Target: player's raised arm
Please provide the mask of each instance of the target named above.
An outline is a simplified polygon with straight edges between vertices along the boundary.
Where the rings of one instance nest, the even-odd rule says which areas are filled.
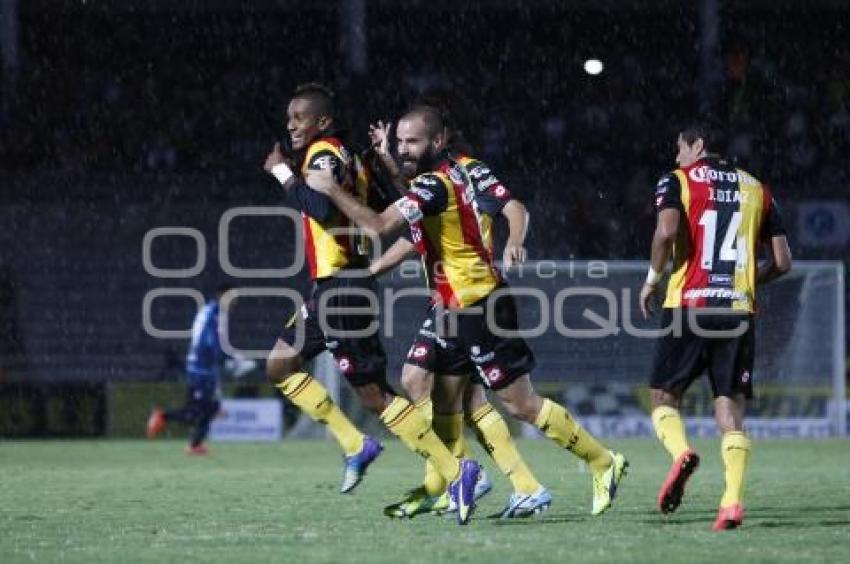
[[[397,205],[389,206],[383,212],[379,214],[357,201],[343,189],[334,176],[331,170],[324,169],[316,171],[310,171],[306,178],[307,185],[315,191],[328,197],[338,209],[360,228],[378,235],[384,235],[396,231],[405,223],[405,218]]]
[[[407,187],[402,176],[400,168],[390,152],[389,143],[389,138],[392,128],[392,123],[379,120],[376,124],[370,124],[369,129],[369,135],[371,143],[371,147],[388,176],[393,185],[402,194],[406,192]]]
[[[284,189],[288,191],[294,185],[296,178],[295,174],[292,172],[293,164],[282,151],[280,143],[276,142],[272,150],[268,155],[264,164],[264,170],[275,177]]]

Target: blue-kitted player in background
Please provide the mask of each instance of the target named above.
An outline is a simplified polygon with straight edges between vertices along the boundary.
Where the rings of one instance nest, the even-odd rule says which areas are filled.
[[[186,402],[183,407],[167,411],[157,407],[152,411],[147,424],[147,438],[154,438],[164,430],[169,422],[177,422],[194,426],[186,452],[193,455],[204,455],[209,452],[203,444],[209,432],[211,422],[220,411],[220,373],[225,363],[236,365],[231,367],[231,373],[238,378],[256,368],[256,362],[231,356],[225,353],[221,344],[221,333],[227,326],[227,315],[236,303],[236,299],[230,299],[226,310],[222,305],[222,297],[230,288],[222,285],[217,290],[214,298],[208,300],[195,316],[192,328],[192,337],[186,360],[186,379],[187,389]]]

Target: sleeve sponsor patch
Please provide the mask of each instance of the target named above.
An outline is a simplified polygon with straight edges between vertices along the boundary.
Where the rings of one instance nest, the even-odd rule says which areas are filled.
[[[655,188],[655,206],[658,211],[666,208],[681,207],[680,197],[680,188],[678,178],[672,174],[667,174],[660,179]]]
[[[311,154],[308,160],[306,168],[309,170],[332,170],[336,179],[341,182],[345,174],[345,168],[343,160],[339,154],[329,149],[321,149]]]
[[[394,205],[402,215],[407,223],[412,224],[419,222],[424,216],[419,202],[415,199],[408,196],[404,196],[395,202]]]

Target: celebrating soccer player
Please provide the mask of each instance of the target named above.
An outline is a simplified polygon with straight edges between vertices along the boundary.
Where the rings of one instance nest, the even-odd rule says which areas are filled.
[[[697,121],[682,130],[677,139],[677,170],[662,177],[655,190],[658,219],[651,250],[650,268],[639,299],[644,316],[651,314],[652,300],[671,254],[674,263],[663,307],[662,325],[666,328],[678,322],[682,331],[668,331],[658,342],[651,381],[652,419],[657,435],[674,460],[657,498],[660,511],[667,514],[678,509],[687,481],[699,465],[699,457],[688,444],[679,408],[682,395],[700,374],[707,369],[713,391],[716,422],[722,434],[721,451],[725,469],[725,490],[713,529],[719,531],[740,526],[744,517],[742,498],[744,477],[752,446],[742,427],[746,400],[753,396],[755,286],[785,274],[791,268],[791,256],[779,212],[769,189],[746,171],[736,168],[713,152],[719,147],[718,132],[709,122]],[[769,260],[760,267],[756,262],[760,244],[766,244]]]
[[[302,311],[303,325],[299,326],[294,317],[282,333],[268,359],[267,372],[270,379],[287,398],[313,418],[327,425],[344,450],[346,462],[341,492],[349,492],[359,483],[367,468],[381,452],[382,447],[375,439],[361,434],[333,402],[324,387],[304,370],[304,363],[326,349],[332,353],[341,371],[353,387],[364,406],[380,416],[381,420],[413,450],[428,458],[451,485],[451,496],[469,499],[479,471],[478,464],[470,460],[458,461],[434,433],[429,422],[405,399],[396,395],[385,379],[385,354],[374,326],[377,315],[368,296],[376,296],[374,277],[358,275],[353,271],[367,267],[368,245],[362,236],[350,230],[348,236],[339,234],[349,224],[331,199],[308,188],[302,176],[309,171],[326,171],[341,189],[362,206],[368,200],[368,180],[358,158],[347,150],[335,132],[333,95],[321,85],[311,84],[297,89],[287,108],[287,127],[294,149],[302,154],[296,175],[277,145],[268,157],[264,167],[282,184],[292,206],[302,213],[307,257],[314,286],[312,298]],[[340,336],[325,335],[320,317]],[[304,338],[298,350],[299,330]],[[468,507],[471,502],[462,500],[461,505]]]
[[[624,457],[605,448],[580,425],[565,408],[537,394],[529,380],[534,358],[525,341],[517,336],[501,336],[497,334],[517,330],[516,304],[494,265],[477,220],[473,202],[472,186],[446,152],[446,137],[442,116],[432,108],[418,107],[401,118],[397,127],[398,152],[405,176],[413,177],[410,191],[379,215],[350,196],[331,174],[321,171],[307,175],[307,183],[318,192],[326,195],[356,224],[374,233],[383,234],[397,231],[407,224],[413,242],[426,261],[428,278],[435,304],[424,321],[422,329],[455,338],[488,387],[494,390],[512,415],[537,427],[549,438],[589,463],[593,477],[593,514],[600,514],[610,506],[627,465]],[[403,368],[403,379],[429,378],[429,371],[408,361]],[[494,317],[498,327],[490,326],[487,317]]]
[[[474,366],[455,338],[435,338],[432,330],[423,327],[408,354],[407,362],[428,370],[429,378],[414,373],[415,379],[402,379],[402,386],[425,416],[432,419],[435,432],[457,457],[469,457],[469,450],[463,434],[464,416],[484,449],[511,481],[514,491],[500,516],[504,518],[524,517],[544,512],[551,503],[551,494],[537,480],[521,456],[502,417],[487,400],[483,383]],[[485,163],[472,158],[459,131],[451,125],[452,121],[444,105],[419,101],[421,105],[428,105],[441,113],[445,122],[449,155],[474,188],[474,206],[477,210],[483,240],[489,252],[493,252],[492,219],[502,214],[507,220],[509,232],[503,255],[506,267],[525,262],[526,254],[523,244],[527,230],[528,215],[524,205],[513,197]],[[413,517],[422,513],[439,513],[451,510],[446,492],[438,496],[428,492],[445,491],[446,485],[431,464],[427,463],[423,485],[411,490],[403,500],[385,508],[385,514],[392,517]],[[379,122],[369,128],[373,144],[384,165],[399,183],[403,182],[401,172],[389,150],[389,124]],[[390,249],[369,267],[377,274],[388,271],[416,250],[410,239],[401,236]],[[475,499],[480,499],[493,488],[483,469],[475,490]],[[407,192],[407,187],[399,186],[401,192]]]

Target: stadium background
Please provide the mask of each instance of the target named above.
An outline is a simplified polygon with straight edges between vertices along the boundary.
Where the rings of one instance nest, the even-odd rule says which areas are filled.
[[[529,208],[533,219],[527,246],[532,259],[645,259],[653,224],[652,189],[656,178],[672,166],[676,125],[702,108],[719,115],[730,132],[730,156],[771,184],[784,209],[795,259],[847,259],[850,251],[850,170],[846,158],[850,144],[849,9],[840,1],[792,2],[528,2],[316,2],[12,1],[2,3],[2,107],[0,127],[0,437],[138,435],[136,424],[154,402],[177,398],[186,341],[153,339],[142,328],[142,298],[157,287],[208,289],[227,278],[218,263],[217,225],[222,212],[235,205],[279,205],[277,187],[260,171],[263,158],[280,131],[281,106],[296,84],[314,79],[334,86],[354,145],[364,146],[368,121],[396,116],[419,92],[436,89],[453,93],[462,126],[482,157]],[[164,280],[149,276],[142,264],[142,240],[148,229],[169,225],[193,226],[205,236],[206,266],[197,276]],[[229,256],[237,266],[272,267],[291,262],[293,233],[287,221],[241,217],[232,224]],[[287,308],[255,305],[235,322],[239,346],[269,347]],[[158,268],[181,268],[193,263],[196,252],[191,238],[159,238],[152,249]],[[156,327],[185,329],[195,307],[189,299],[159,299],[151,309]],[[628,388],[602,391],[614,414],[640,409],[640,399]],[[228,389],[240,396],[272,395],[259,373]],[[303,276],[285,280],[240,280],[242,285],[307,288]],[[601,391],[588,386],[574,393],[584,415],[603,409],[585,400]],[[600,76],[587,75],[582,63],[596,57],[606,65]]]

